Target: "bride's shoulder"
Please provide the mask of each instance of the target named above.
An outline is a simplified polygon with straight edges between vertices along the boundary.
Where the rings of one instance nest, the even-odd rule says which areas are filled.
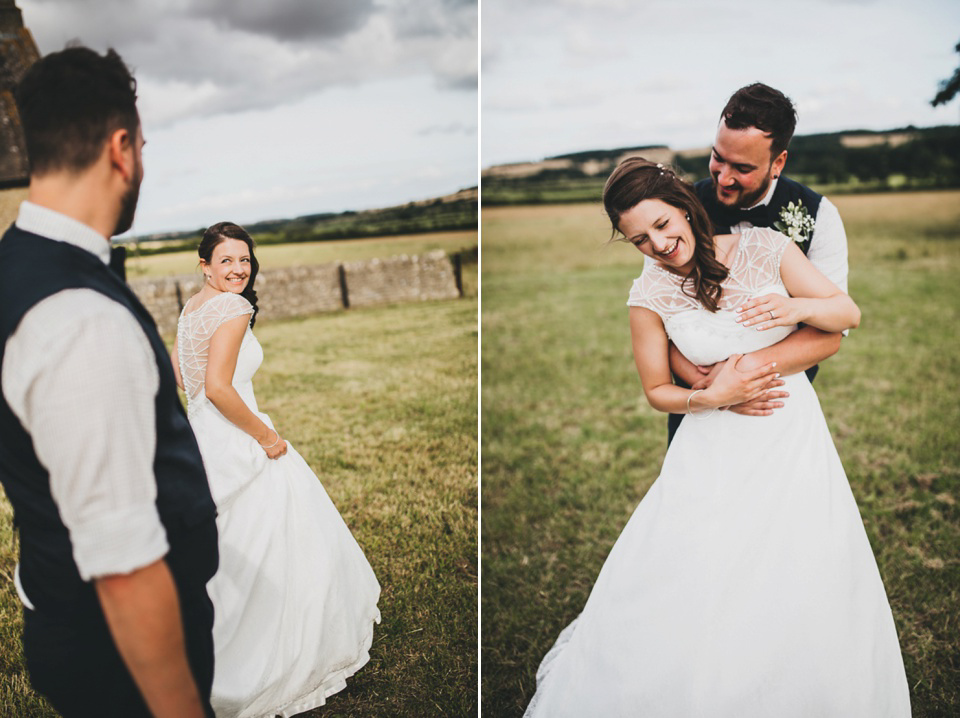
[[[232,318],[246,314],[252,314],[253,310],[252,304],[243,296],[230,292],[222,292],[208,298],[204,298],[201,293],[196,294],[185,303],[182,313],[182,317],[200,317],[200,321],[207,322],[214,318],[217,324]]]
[[[776,229],[767,227],[753,227],[746,230],[743,234],[741,241],[744,245],[781,253],[791,240],[785,235]]]
[[[249,315],[253,313],[253,306],[246,298],[239,294],[228,292],[224,292],[211,299],[208,303],[211,315],[215,316],[218,324],[222,324],[227,321],[231,320],[244,315]]]
[[[679,283],[675,275],[666,270],[657,262],[648,260],[640,276],[633,280],[627,302],[628,306],[649,308],[659,312],[662,308],[661,304],[666,296],[676,294]]]
[[[252,311],[252,305],[247,298],[239,294],[231,292],[222,292],[215,297],[211,301],[217,300],[220,306],[231,310],[235,309],[240,310],[247,310]]]
[[[777,264],[786,249],[791,243],[790,239],[776,229],[759,227],[752,227],[743,231],[735,258],[731,263],[731,271],[735,272],[740,269],[760,265],[765,265],[771,261]]]

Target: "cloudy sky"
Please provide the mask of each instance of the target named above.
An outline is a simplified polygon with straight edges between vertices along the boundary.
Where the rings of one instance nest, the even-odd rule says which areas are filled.
[[[478,6],[474,0],[15,0],[43,55],[61,48],[73,38],[99,51],[114,47],[134,70],[138,82],[140,111],[147,143],[144,158],[146,174],[133,234],[196,228],[227,219],[241,223],[328,211],[374,208],[443,195],[476,185],[478,166]]]
[[[482,0],[481,166],[536,159],[576,151],[663,143],[678,149],[710,146],[720,111],[734,90],[758,80],[778,88],[793,99],[799,111],[798,134],[854,129],[888,129],[910,125],[923,127],[960,122],[960,99],[934,110],[929,104],[941,80],[949,78],[960,63],[954,48],[960,39],[960,3],[955,0],[794,0],[790,3],[754,0]]]

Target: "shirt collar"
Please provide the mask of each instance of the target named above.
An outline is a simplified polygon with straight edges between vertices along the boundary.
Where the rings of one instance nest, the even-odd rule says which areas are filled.
[[[753,209],[757,207],[769,205],[771,201],[779,179],[773,179],[767,192],[763,198],[757,203],[753,206],[746,209],[748,210]]]
[[[102,260],[105,264],[109,264],[110,259],[111,243],[95,230],[79,221],[53,210],[28,201],[22,201],[15,224],[18,228],[50,239],[74,245],[93,254]]]

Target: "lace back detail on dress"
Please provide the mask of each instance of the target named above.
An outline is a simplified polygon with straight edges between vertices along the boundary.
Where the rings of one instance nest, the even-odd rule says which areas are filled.
[[[178,362],[189,406],[202,397],[204,387],[210,341],[217,329],[224,323],[239,316],[253,314],[253,308],[249,301],[238,294],[224,292],[207,301],[197,309],[189,313],[182,313],[178,325],[177,341],[178,347]]]
[[[765,228],[750,228],[743,232],[728,276],[722,284],[723,290],[719,306],[720,310],[731,310],[762,290],[780,284],[779,268],[782,255],[789,243],[788,239],[777,231]],[[702,307],[693,296],[692,282],[686,282],[657,263],[648,260],[641,277],[634,281],[627,304],[652,309],[665,321],[671,317],[684,311],[695,310]]]

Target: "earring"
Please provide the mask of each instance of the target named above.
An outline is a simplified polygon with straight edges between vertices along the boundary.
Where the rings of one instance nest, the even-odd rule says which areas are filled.
[[[689,213],[686,213],[685,217],[687,221],[690,221],[691,219],[691,217]]]

